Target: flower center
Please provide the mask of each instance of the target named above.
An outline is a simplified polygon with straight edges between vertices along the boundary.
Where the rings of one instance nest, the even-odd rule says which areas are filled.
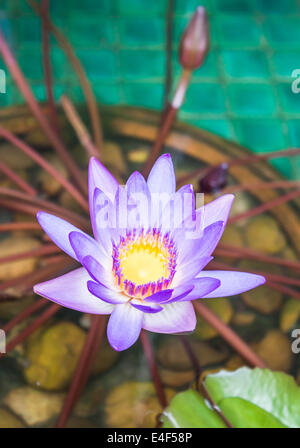
[[[119,244],[113,246],[113,273],[118,284],[126,294],[131,297],[142,298],[150,295],[167,288],[171,283],[175,273],[176,263],[176,250],[173,243],[168,234],[162,236],[159,230],[155,229],[144,233],[144,230],[138,231],[128,232],[126,237],[121,237]]]

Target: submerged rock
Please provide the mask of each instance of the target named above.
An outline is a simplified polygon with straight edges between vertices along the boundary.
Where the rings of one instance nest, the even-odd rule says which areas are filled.
[[[253,345],[254,350],[265,362],[270,369],[288,372],[291,366],[292,359],[291,342],[286,335],[278,330],[274,329],[267,332],[264,338],[258,343]]]
[[[28,384],[47,390],[55,391],[65,389],[69,384],[75,371],[82,349],[86,335],[84,331],[71,322],[61,322],[54,325],[49,328],[45,327],[35,332],[28,340],[26,345],[25,356],[30,364],[24,371],[25,378]]]
[[[209,307],[215,314],[219,316],[222,321],[227,324],[230,322],[233,315],[233,310],[232,306],[230,302],[227,298],[216,298],[214,299],[209,299],[205,300],[205,306]],[[195,331],[195,335],[199,337],[203,340],[208,340],[217,336],[218,332],[209,324],[208,324],[204,318],[198,317],[197,324]]]
[[[0,428],[23,428],[25,427],[24,423],[11,413],[5,409],[1,408],[0,409]]]
[[[158,400],[154,386],[151,382],[132,382],[134,381],[124,383],[112,389],[107,396],[105,403],[105,408],[106,422],[109,427],[128,428],[132,428],[136,427],[140,428],[147,427],[152,428],[156,426],[157,422],[157,416],[162,412],[162,408]],[[167,401],[169,402],[176,392],[171,389],[165,389]]]
[[[36,390],[28,386],[24,386],[10,391],[3,400],[4,404],[15,414],[23,420],[27,425],[32,426],[43,425],[53,418],[57,416],[61,411],[65,395],[56,393],[48,393]]]
[[[262,285],[262,286],[246,292],[242,294],[242,298],[247,305],[252,308],[263,314],[270,314],[278,310],[282,302],[282,298],[283,296],[281,292],[276,290],[272,289],[266,285]]]
[[[250,220],[247,224],[245,232],[245,235],[248,247],[266,253],[270,254],[274,254],[279,252],[283,250],[286,246],[286,240],[284,235],[276,220],[268,215],[264,214],[255,217]]]
[[[280,314],[280,323],[279,321],[280,328],[283,332],[287,332],[291,330],[295,325],[299,319],[300,317],[300,301],[292,298],[290,298],[285,302]]]
[[[6,238],[0,242],[0,251],[1,257],[4,257],[14,255],[32,250],[37,248],[41,245],[38,240],[30,237],[15,236],[11,236]],[[0,275],[0,281],[4,281],[23,275],[30,274],[35,268],[38,261],[38,257],[32,257],[19,260],[1,264]]]
[[[60,191],[62,187],[60,183],[52,176],[45,170],[41,169],[38,174],[37,179],[41,186],[42,190],[51,196],[56,194]],[[46,160],[57,170],[59,174],[65,178],[67,178],[68,174],[66,167],[56,154],[50,154],[45,155]]]

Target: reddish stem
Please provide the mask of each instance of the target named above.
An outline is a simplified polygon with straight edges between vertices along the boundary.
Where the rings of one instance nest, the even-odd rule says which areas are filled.
[[[24,252],[7,256],[3,257],[0,257],[0,264],[12,262],[13,261],[20,260],[28,258],[35,257],[52,254],[60,251],[61,250],[57,247],[51,244],[48,245],[45,245],[41,247]]]
[[[62,106],[68,119],[76,133],[77,136],[82,145],[86,150],[88,155],[91,157],[99,157],[99,151],[92,141],[88,131],[86,127],[79,116],[73,104],[69,98],[65,95],[63,95],[60,100]]]
[[[217,316],[206,306],[204,305],[203,301],[199,300],[200,301],[194,302],[194,306],[199,315],[207,321],[210,325],[214,327],[217,331],[223,338],[225,340],[251,365],[255,367],[265,368],[267,366],[265,364],[247,344],[229,327]]]
[[[289,295],[298,300],[300,300],[300,293],[294,289],[281,284],[275,283],[277,282],[268,281],[267,283],[271,288],[279,291],[285,294]]]
[[[10,132],[4,128],[0,126],[0,135],[11,143],[16,146],[33,160],[52,176],[59,182],[84,209],[84,210],[88,211],[88,204],[86,200],[76,188],[66,179],[48,162],[39,154],[27,144],[14,135]],[[82,174],[83,173],[79,172],[79,177],[83,178]]]
[[[0,171],[1,171],[16,184],[19,188],[27,193],[32,196],[36,196],[37,194],[36,190],[32,187],[15,172],[8,167],[8,166],[3,163],[5,162],[0,162]]]
[[[42,34],[42,47],[43,51],[42,53],[44,73],[45,83],[47,95],[47,102],[49,107],[51,124],[55,132],[58,134],[59,128],[56,107],[54,99],[53,91],[52,74],[50,52],[50,44],[48,23],[49,17],[49,0],[42,0],[41,6]]]
[[[33,198],[25,193],[15,190],[3,187],[0,187],[0,195],[8,196],[22,201],[28,202],[33,205],[37,207],[37,209],[45,209],[49,211],[53,212],[65,219],[69,219],[77,223],[87,229],[89,228],[89,221],[86,219],[81,217],[80,215],[60,206],[49,201],[37,198]]]
[[[167,402],[165,393],[158,370],[150,341],[145,331],[142,329],[140,336],[141,341],[147,361],[151,374],[159,401],[163,409],[167,406]]]
[[[283,157],[300,155],[300,149],[298,148],[293,148],[285,150],[272,152],[264,154],[255,154],[240,158],[231,159],[225,162],[229,165],[234,166],[247,165],[251,163],[255,163],[258,162],[275,158],[279,158]]]
[[[296,198],[300,195],[300,188],[298,191],[298,189],[281,196],[280,196],[276,198],[244,212],[231,218],[229,218],[228,223],[231,224],[240,221],[240,220],[249,218],[255,216],[273,208],[277,206],[292,200]]]
[[[101,127],[101,122],[98,107],[95,96],[93,92],[91,84],[86,76],[85,71],[81,62],[78,58],[69,42],[56,26],[48,19],[47,24],[54,36],[65,53],[69,61],[78,77],[81,88],[85,97],[93,130],[94,138],[97,147],[101,150],[103,143],[103,139]],[[41,15],[41,9],[37,2],[33,0],[27,0],[27,2],[38,15]]]
[[[281,180],[279,181],[263,182],[257,183],[245,184],[241,184],[231,185],[221,190],[223,194],[234,193],[245,191],[257,190],[264,189],[277,189],[275,188],[287,189],[291,188],[296,187],[300,188],[300,182],[298,181]]]
[[[99,349],[99,347],[103,338],[105,326],[105,319],[101,316],[93,316],[91,326],[87,336],[85,342],[71,385],[57,424],[58,429],[64,427],[72,410],[78,399],[86,383],[92,367],[95,356]]]
[[[12,76],[33,114],[52,144],[57,153],[65,164],[73,179],[85,194],[88,192],[86,184],[81,172],[70,155],[62,142],[49,123],[46,117],[34,96],[31,89],[26,80],[19,66],[10,49],[2,32],[0,30],[0,51],[5,62]]]
[[[44,299],[38,299],[40,300],[36,301],[8,322],[3,326],[3,331],[6,333],[12,329],[16,325],[24,320],[37,311],[43,307],[48,304],[49,306],[49,301],[48,301]]]
[[[218,246],[215,250],[215,254],[216,254],[228,257],[239,258],[248,258],[257,260],[268,263],[273,264],[284,266],[295,269],[300,269],[300,263],[296,261],[277,258],[278,257],[272,257],[261,253],[251,249],[221,243],[220,242]]]
[[[42,325],[54,315],[61,307],[61,306],[56,304],[52,304],[39,317],[22,331],[14,338],[8,343],[6,349],[6,353],[10,352],[12,349],[22,342],[27,338],[38,328]],[[4,354],[0,354],[0,359]]]
[[[177,114],[178,110],[171,105],[167,110],[165,115],[164,115],[162,123],[160,127],[155,141],[152,147],[150,154],[146,163],[142,171],[143,175],[147,177],[152,167],[162,148],[165,140],[169,132]]]
[[[8,222],[10,223],[6,223],[0,224],[0,232],[15,231],[17,231],[22,230],[20,231],[27,230],[41,230],[41,228],[39,224],[38,223],[24,222]]]

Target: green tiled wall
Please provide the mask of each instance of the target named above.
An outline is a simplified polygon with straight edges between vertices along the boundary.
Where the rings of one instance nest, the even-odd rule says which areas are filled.
[[[300,94],[294,94],[291,89],[291,72],[300,66],[300,2],[296,0],[174,0],[174,46],[172,54],[174,81],[181,71],[177,59],[177,46],[180,35],[193,11],[199,3],[205,6],[209,14],[211,33],[211,49],[204,66],[195,72],[184,107],[180,114],[181,119],[236,141],[259,153],[300,145]],[[165,75],[165,18],[168,0],[51,0],[51,15],[54,22],[68,36],[85,68],[99,101],[109,104],[125,104],[138,105],[156,109],[160,108],[163,100]],[[0,25],[7,36],[36,95],[41,101],[45,98],[40,43],[40,22],[24,0],[3,0],[0,4]],[[82,101],[82,94],[74,74],[61,50],[53,39],[52,52],[56,98],[65,92],[76,101]],[[300,158],[276,160],[272,163],[287,177],[300,179]],[[7,94],[0,96],[1,105],[23,102],[8,76]],[[0,69],[4,67],[0,59]]]

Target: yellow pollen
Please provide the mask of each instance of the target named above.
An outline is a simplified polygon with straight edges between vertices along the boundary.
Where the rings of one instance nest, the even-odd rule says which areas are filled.
[[[132,244],[128,250],[124,250],[120,255],[120,265],[124,278],[138,285],[145,284],[151,282],[155,282],[162,278],[168,276],[167,261],[167,257],[159,248],[147,247],[147,245],[142,244]]]

